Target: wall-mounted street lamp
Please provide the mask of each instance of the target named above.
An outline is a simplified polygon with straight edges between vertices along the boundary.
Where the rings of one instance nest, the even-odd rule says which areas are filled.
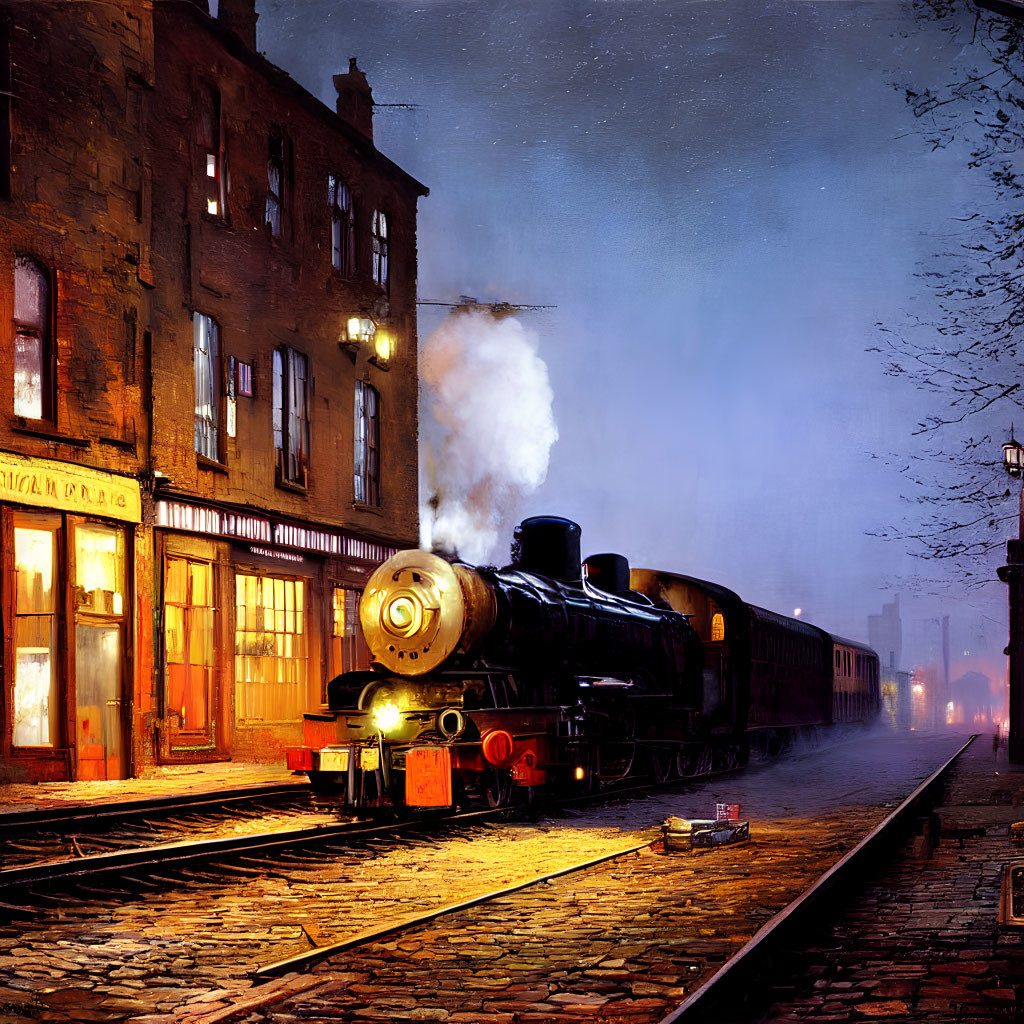
[[[999,578],[1008,585],[1009,611],[1009,642],[1006,652],[1009,657],[1009,725],[1008,748],[1010,764],[1024,765],[1024,483],[1021,484],[1018,526],[1018,538],[1007,541],[1007,564],[998,569]],[[1012,478],[1021,479],[1024,474],[1024,447],[1014,439],[1012,428],[1010,440],[1002,445],[1004,467]]]
[[[386,370],[395,349],[395,339],[391,331],[371,318],[364,316],[351,316],[346,319],[339,338],[339,346],[354,359],[358,351],[365,345],[372,351],[369,361],[380,368]]]
[[[374,340],[374,354],[369,361],[382,369],[387,369],[389,361],[394,351],[394,341],[390,332],[383,329],[377,329]]]

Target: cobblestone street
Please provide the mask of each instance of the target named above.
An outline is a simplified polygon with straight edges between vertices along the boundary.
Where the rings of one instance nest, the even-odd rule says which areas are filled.
[[[414,913],[443,907],[654,836],[666,815],[709,816],[716,801],[738,802],[751,823],[752,843],[707,853],[664,856],[650,851],[571,876],[330,959],[297,984],[328,986],[296,997],[297,1004],[251,1020],[288,1020],[314,1012],[327,1019],[380,1020],[552,1020],[588,1018],[633,1021],[657,1019],[882,818],[889,809],[963,742],[950,736],[916,739],[877,736],[689,787],[682,792],[575,812],[556,821],[477,828],[462,836],[377,843],[327,858],[311,853],[283,856],[278,871],[234,863],[228,880],[212,866],[147,878],[147,897],[79,893],[6,924],[0,935],[0,1000],[3,1022],[213,1019],[234,1000],[254,991],[283,992],[297,980],[252,983],[251,971],[258,966]]]

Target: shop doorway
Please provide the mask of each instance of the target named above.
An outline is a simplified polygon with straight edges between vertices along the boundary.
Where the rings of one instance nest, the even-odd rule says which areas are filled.
[[[175,759],[216,750],[217,695],[214,684],[215,677],[214,566],[209,561],[168,555],[165,561],[164,605],[165,677],[164,705],[168,739],[168,753]]]
[[[94,523],[79,522],[74,525],[73,574],[75,694],[76,700],[76,778],[81,779],[124,779],[126,772],[126,749],[122,703],[125,668],[126,598],[126,540],[124,529]]]

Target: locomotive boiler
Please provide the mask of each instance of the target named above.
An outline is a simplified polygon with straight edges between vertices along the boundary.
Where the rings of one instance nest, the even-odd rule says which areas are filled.
[[[629,565],[621,555],[598,555],[580,563],[580,527],[560,517],[534,517],[517,528],[509,567],[472,567],[421,551],[401,551],[373,572],[360,604],[360,622],[373,658],[373,670],[344,674],[329,682],[327,711],[305,715],[305,746],[288,752],[289,767],[306,771],[318,796],[364,810],[443,807],[480,802],[496,805],[539,786],[590,788],[633,771],[638,757],[657,766],[672,758],[695,729],[701,700],[702,643],[685,616],[629,589]]]

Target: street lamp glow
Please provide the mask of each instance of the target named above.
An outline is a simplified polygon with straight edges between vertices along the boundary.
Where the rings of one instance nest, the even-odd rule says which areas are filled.
[[[1002,445],[1004,467],[1011,477],[1020,478],[1024,472],[1024,447],[1011,436],[1010,441]]]

